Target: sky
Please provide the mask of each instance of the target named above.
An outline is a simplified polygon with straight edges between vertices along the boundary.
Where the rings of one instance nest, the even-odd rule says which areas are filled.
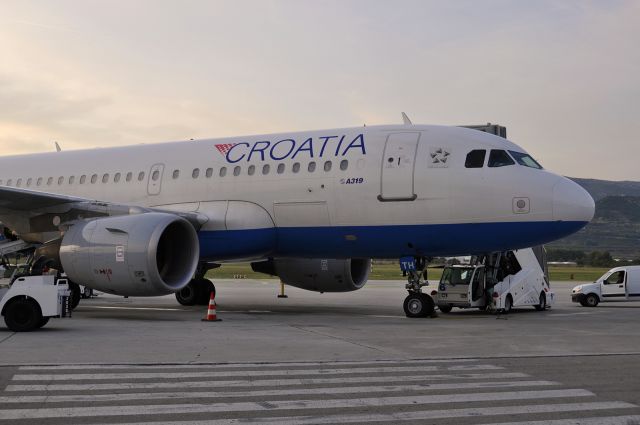
[[[52,151],[56,140],[64,149],[72,149],[369,125],[401,123],[402,110],[416,123],[454,125],[497,123],[507,126],[509,139],[523,147],[548,169],[568,176],[614,180],[640,180],[640,1],[531,1],[509,0],[438,1],[262,0],[205,1],[59,0],[54,1],[0,0],[0,155]]]

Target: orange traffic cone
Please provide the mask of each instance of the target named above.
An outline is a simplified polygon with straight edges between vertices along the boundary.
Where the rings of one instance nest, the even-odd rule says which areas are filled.
[[[223,319],[218,319],[216,313],[216,304],[214,298],[215,297],[214,292],[210,292],[210,299],[208,307],[207,315],[201,320],[203,321],[212,322],[216,321],[220,321]]]

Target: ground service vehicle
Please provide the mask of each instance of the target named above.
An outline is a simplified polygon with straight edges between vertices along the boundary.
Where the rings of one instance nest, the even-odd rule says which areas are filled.
[[[627,266],[625,267],[618,267],[611,269],[593,283],[579,285],[573,288],[572,293],[572,301],[577,302],[586,307],[595,307],[602,301],[625,301],[640,300],[640,266]]]
[[[546,261],[543,247],[538,247],[511,251],[501,252],[483,256],[473,257],[470,265],[455,265],[446,267],[443,272],[436,297],[436,302],[440,310],[445,313],[450,312],[453,307],[486,309],[508,313],[512,307],[532,306],[541,311],[552,305],[554,295],[550,288],[546,268]]]
[[[18,277],[10,284],[1,284],[0,289],[0,311],[8,328],[14,332],[29,331],[40,328],[47,324],[51,317],[70,317],[69,300],[70,293],[66,279],[59,279],[52,275],[42,275],[40,276],[30,276]]]

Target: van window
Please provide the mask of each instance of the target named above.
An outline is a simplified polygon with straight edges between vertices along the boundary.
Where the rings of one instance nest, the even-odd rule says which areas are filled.
[[[622,271],[615,272],[613,273],[606,279],[602,282],[606,285],[615,284],[624,284],[625,280],[625,272],[621,270]]]
[[[486,150],[473,150],[468,153],[465,162],[465,168],[481,168],[483,167],[486,154]]]
[[[502,150],[491,150],[488,163],[488,167],[501,167],[505,166],[514,165],[515,163],[507,153],[506,151]]]

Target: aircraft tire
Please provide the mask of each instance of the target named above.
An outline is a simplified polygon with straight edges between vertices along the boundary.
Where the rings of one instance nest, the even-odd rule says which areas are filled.
[[[198,296],[197,305],[208,305],[210,298],[210,294],[213,292],[215,298],[216,289],[213,283],[209,279],[201,278],[203,279],[198,279],[196,284],[197,286]]]
[[[38,328],[42,328],[43,327],[48,323],[50,318],[48,317],[43,317],[39,323],[38,326]]]
[[[175,297],[179,304],[186,306],[192,306],[196,304],[198,292],[197,287],[194,280],[191,280],[185,287],[175,293]]]
[[[68,281],[69,289],[71,291],[70,308],[72,310],[74,310],[79,304],[82,296],[80,292],[80,288],[78,284],[74,283],[75,282]]]
[[[21,299],[16,299],[7,306],[4,314],[7,327],[14,332],[27,332],[38,328],[43,319],[39,305],[34,300],[26,298]]]
[[[431,316],[435,310],[435,305],[432,298],[427,295],[419,293],[410,293],[405,299],[403,305],[404,310],[407,317],[412,318],[424,317]]]
[[[547,306],[546,301],[546,296],[543,291],[540,295],[539,301],[540,301],[538,305],[534,305],[534,308],[538,311],[543,311],[545,310]]]

